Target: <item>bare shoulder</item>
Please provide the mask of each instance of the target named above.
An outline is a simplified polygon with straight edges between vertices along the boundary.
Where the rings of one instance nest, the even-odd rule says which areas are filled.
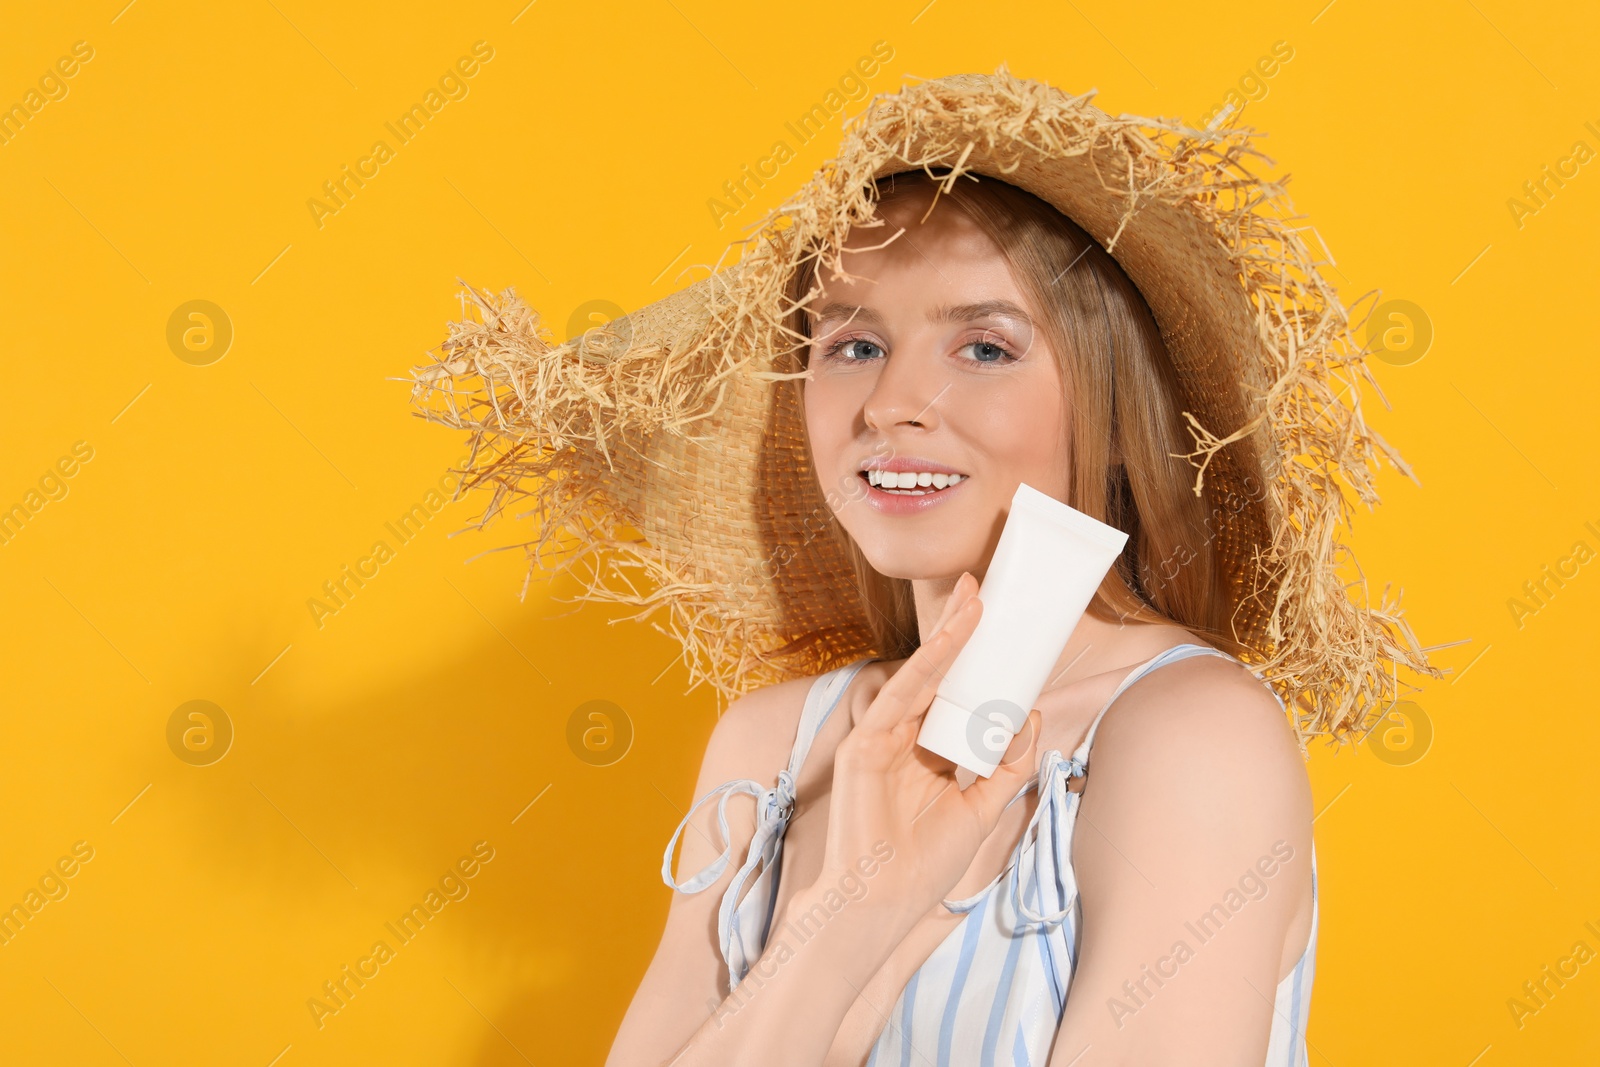
[[[801,678],[759,688],[734,699],[717,721],[706,744],[690,804],[701,804],[698,811],[686,805],[679,810],[685,821],[678,858],[672,868],[675,880],[681,882],[703,869],[727,850],[730,859],[743,853],[755,831],[755,798],[741,791],[714,801],[708,799],[717,788],[735,781],[751,781],[763,788],[772,786],[788,759],[810,679]],[[740,864],[732,861],[708,890],[714,891],[729,882]]]
[[[719,718],[707,747],[707,761],[735,770],[744,769],[743,777],[758,777],[754,772],[771,765],[773,775],[784,764],[795,736],[807,693],[814,678],[797,678],[755,689],[733,700]]]
[[[1288,719],[1270,690],[1244,663],[1225,656],[1191,656],[1152,670],[1126,689],[1109,711],[1100,729],[1110,729],[1114,720],[1135,728],[1158,718],[1165,729],[1190,723],[1208,729],[1237,728],[1246,735],[1237,739],[1280,747],[1276,742],[1287,741],[1298,755],[1299,749]]]
[[[1196,777],[1217,786],[1228,784],[1213,780],[1246,771],[1255,788],[1268,792],[1259,799],[1287,801],[1290,797],[1272,792],[1306,781],[1304,760],[1287,715],[1268,687],[1237,659],[1198,654],[1160,667],[1140,678],[1118,697],[1101,721],[1090,756],[1096,771],[1127,770],[1133,765],[1152,764],[1169,773],[1189,766],[1184,778]]]
[[[708,740],[695,787],[695,800],[701,800],[712,790],[732,780],[748,779],[769,787],[787,763],[812,678],[799,678],[758,688],[734,699],[719,717]],[[697,813],[696,820],[709,825],[715,822],[714,813]],[[685,864],[701,849],[686,841]],[[730,810],[746,808],[747,804],[729,805]]]
[[[1312,793],[1304,759],[1287,715],[1270,691],[1247,667],[1232,658],[1204,655],[1164,665],[1130,685],[1104,715],[1092,745],[1083,801],[1084,820],[1104,833],[1087,835],[1082,843],[1090,866],[1100,867],[1118,885],[1129,862],[1153,882],[1198,877],[1218,882],[1246,869],[1263,854],[1308,854],[1311,846]],[[1309,892],[1309,869],[1297,863],[1286,884],[1302,883]],[[1113,854],[1112,844],[1123,853],[1121,860],[1101,858]]]

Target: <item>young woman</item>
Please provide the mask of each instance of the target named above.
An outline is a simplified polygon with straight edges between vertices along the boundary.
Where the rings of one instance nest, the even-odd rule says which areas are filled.
[[[729,996],[716,927],[738,868],[731,862],[696,895],[676,895],[660,947],[618,1035],[611,1064],[824,1063],[1010,1063],[1019,1041],[1040,1064],[1056,1031],[1054,1063],[1263,1063],[1271,1038],[1301,1046],[1314,936],[1310,789],[1297,742],[1276,698],[1236,660],[1215,654],[1204,636],[1172,621],[1083,617],[1003,767],[982,781],[914,742],[937,683],[983,610],[974,594],[1020,481],[1075,504],[1074,479],[1109,485],[1108,457],[1117,453],[1156,517],[1193,511],[1179,419],[1150,312],[1105,251],[1047,204],[994,178],[959,184],[935,202],[934,181],[920,172],[885,181],[879,212],[901,236],[885,245],[873,230],[852,234],[844,259],[852,280],[828,282],[812,301],[803,411],[816,474],[828,486],[864,482],[865,471],[928,472],[922,490],[864,485],[835,514],[874,572],[911,584],[918,633],[934,636],[911,657],[868,662],[855,671],[801,763],[778,869],[745,897],[758,906],[775,893],[766,949]],[[1020,853],[1037,824],[1037,789],[1006,805],[1038,772],[1042,752],[1073,753],[1122,681],[1160,655],[1164,664],[1125,688],[1099,730],[1076,829],[1039,843],[1077,886],[1080,921],[1018,929],[1013,914]],[[697,795],[731,778],[770,783],[790,763],[810,680],[760,690],[734,703],[712,734]],[[686,821],[679,870],[695,873],[719,859],[717,813],[707,804]],[[755,829],[754,805],[729,805],[727,841],[741,860]],[[1242,881],[1260,887],[1246,908],[1212,911]],[[832,914],[823,896],[853,878],[864,890]],[[941,902],[977,895],[981,907],[955,912]],[[1185,527],[1156,540],[1183,542]],[[769,922],[752,906],[746,923]]]
[[[1087,100],[1001,72],[938,79],[878,98],[852,121],[839,154],[766,222],[737,264],[602,329],[553,347],[515,294],[470,293],[482,321],[458,323],[416,392],[449,400],[429,417],[474,432],[465,486],[492,486],[491,517],[514,492],[536,496],[542,521],[531,559],[561,530],[577,534],[583,551],[631,555],[653,581],[643,594],[592,582],[584,598],[668,607],[693,673],[735,698],[711,734],[690,808],[664,851],[662,876],[674,892],[664,934],[611,1047],[608,1065],[1304,1065],[1319,911],[1305,737],[1351,741],[1392,696],[1396,666],[1437,675],[1392,605],[1366,609],[1346,596],[1342,482],[1371,504],[1375,454],[1405,467],[1342,399],[1364,372],[1345,311],[1321,277],[1280,188],[1248,170],[1252,131],[1105,115]],[[986,609],[975,594],[1020,483],[1130,534],[1000,767],[980,780],[914,743],[935,689]]]

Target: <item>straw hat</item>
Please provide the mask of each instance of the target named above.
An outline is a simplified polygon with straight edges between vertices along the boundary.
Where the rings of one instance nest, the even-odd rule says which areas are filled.
[[[1401,457],[1363,423],[1358,383],[1373,383],[1347,309],[1318,271],[1281,184],[1255,174],[1254,130],[1237,124],[1200,132],[1172,120],[1107,115],[1081,96],[1012,76],[1003,64],[994,75],[951,75],[877,96],[846,127],[838,155],[747,237],[738,262],[639,310],[557,345],[514,291],[463,290],[473,315],[452,325],[431,366],[412,369],[413,399],[423,417],[468,431],[472,455],[457,491],[490,491],[479,529],[517,499],[531,497],[539,528],[523,544],[533,573],[556,547],[560,572],[591,561],[579,599],[639,605],[638,619],[663,609],[692,678],[730,699],[766,684],[817,673],[882,651],[876,647],[840,530],[813,472],[803,424],[786,381],[795,377],[785,289],[806,256],[833,267],[851,226],[874,219],[873,180],[897,172],[936,167],[997,177],[1048,201],[1102,243],[1145,297],[1178,372],[1196,482],[1230,516],[1217,533],[1219,561],[1242,604],[1233,621],[1248,664],[1293,709],[1297,733],[1347,740],[1380,720],[1399,691],[1398,667],[1438,677],[1386,590],[1378,606],[1352,597],[1337,569],[1349,554],[1335,536],[1351,510],[1341,483],[1371,508],[1378,453],[1415,481]],[[1245,484],[1232,442],[1257,453],[1267,485]]]

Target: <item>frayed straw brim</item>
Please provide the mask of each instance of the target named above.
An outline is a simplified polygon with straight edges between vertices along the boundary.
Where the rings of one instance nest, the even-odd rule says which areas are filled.
[[[1398,697],[1398,667],[1438,678],[1386,587],[1378,605],[1351,596],[1338,567],[1354,561],[1337,536],[1350,522],[1348,491],[1371,508],[1378,455],[1415,480],[1400,456],[1363,422],[1360,383],[1376,388],[1346,309],[1319,273],[1282,185],[1254,174],[1256,131],[1239,125],[1199,132],[1175,121],[1105,114],[1082,97],[1011,76],[1003,65],[994,76],[956,75],[881,95],[847,125],[839,155],[758,226],[738,263],[651,305],[558,346],[542,334],[538,315],[516,296],[464,288],[473,315],[453,324],[432,365],[413,370],[414,400],[424,417],[469,432],[472,455],[459,490],[490,490],[479,529],[524,495],[536,504],[538,535],[523,544],[534,572],[556,546],[559,572],[606,556],[623,589],[592,568],[579,599],[637,605],[637,619],[667,608],[670,635],[681,641],[692,687],[709,681],[724,699],[878,653],[838,530],[812,469],[800,418],[788,389],[783,355],[794,347],[785,287],[806,257],[841,273],[840,250],[852,226],[877,225],[870,182],[892,172],[943,167],[997,177],[1047,200],[1100,241],[1144,294],[1179,372],[1199,494],[1206,483],[1233,516],[1218,533],[1220,562],[1243,603],[1233,623],[1252,667],[1292,709],[1302,745],[1314,734],[1348,741]],[[1237,440],[1258,451],[1269,484],[1248,493],[1226,447]]]

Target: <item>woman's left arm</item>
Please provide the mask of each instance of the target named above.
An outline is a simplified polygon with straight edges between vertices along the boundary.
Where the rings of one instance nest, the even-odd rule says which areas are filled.
[[[1292,929],[1303,930],[1311,893],[1312,800],[1308,776],[1291,725],[1272,695],[1243,666],[1208,655],[1165,666],[1127,689],[1106,714],[1094,740],[1072,851],[1084,916],[1077,965],[1050,1062],[1051,1067],[1115,1067],[1156,1063],[1185,1067],[1264,1063],[1286,941]]]

